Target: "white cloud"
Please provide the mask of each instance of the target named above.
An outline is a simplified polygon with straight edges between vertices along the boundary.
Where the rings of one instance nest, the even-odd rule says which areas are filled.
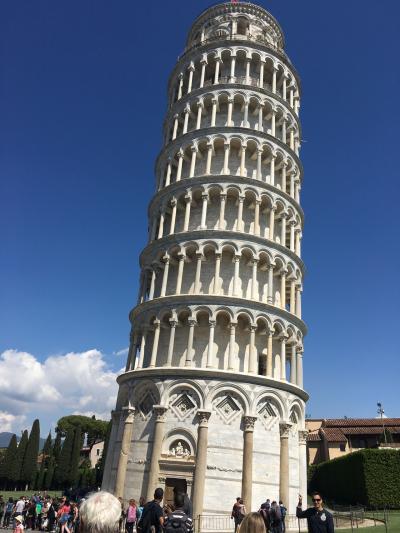
[[[16,425],[20,425],[24,422],[26,417],[22,415],[23,416],[17,416],[12,414],[5,411],[0,411],[0,432],[8,432],[12,431],[13,427]]]
[[[129,347],[127,347],[118,351],[112,353],[116,356],[122,356],[127,355],[129,351]]]
[[[51,417],[51,421],[67,414],[95,414],[98,418],[110,419],[110,410],[114,407],[117,391],[116,378],[118,374],[109,368],[100,350],[93,349],[83,352],[72,352],[60,355],[53,355],[41,362],[32,354],[15,350],[6,350],[0,356],[0,404],[9,418],[4,418],[3,425],[15,431],[19,430],[23,421],[22,416],[31,420],[37,417],[42,420],[43,416],[47,418]],[[0,425],[2,420],[0,416]]]

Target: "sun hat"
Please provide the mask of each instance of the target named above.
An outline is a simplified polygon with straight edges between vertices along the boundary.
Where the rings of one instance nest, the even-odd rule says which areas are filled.
[[[23,516],[21,515],[17,515],[15,518],[15,520],[20,522],[21,524],[23,521]]]

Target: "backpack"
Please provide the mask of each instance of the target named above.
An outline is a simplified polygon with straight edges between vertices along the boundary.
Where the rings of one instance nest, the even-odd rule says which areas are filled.
[[[286,510],[287,512],[286,506],[285,508],[282,504],[282,506],[280,506],[281,515],[282,519],[286,516]]]
[[[144,506],[139,520],[136,527],[138,533],[148,533],[151,531],[151,527],[154,526],[153,521],[153,517],[154,513],[153,513],[155,502],[153,501]]]
[[[165,526],[164,533],[188,533],[189,529],[188,528],[188,516],[182,511],[181,513],[175,512],[168,516]]]

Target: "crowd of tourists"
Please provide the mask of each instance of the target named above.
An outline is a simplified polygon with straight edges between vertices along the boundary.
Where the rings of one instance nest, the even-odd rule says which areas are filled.
[[[7,529],[13,529],[17,533],[21,533],[25,530],[33,530],[53,532],[57,530],[61,533],[74,533],[78,531],[79,519],[79,504],[82,502],[71,501],[65,496],[58,498],[53,498],[44,494],[35,494],[29,498],[22,495],[17,500],[11,497],[6,500],[0,494],[0,527]]]
[[[10,497],[7,502],[0,494],[0,528],[13,529],[15,533],[24,533],[24,529],[62,533],[135,533],[163,533],[193,533],[192,503],[186,493],[174,490],[173,503],[163,505],[164,492],[162,488],[156,488],[153,501],[147,502],[141,496],[138,502],[131,498],[126,506],[123,500],[106,492],[100,491],[78,501],[71,501],[65,496],[58,498],[37,494],[29,498],[21,496],[15,501]],[[247,513],[243,500],[239,496],[233,506],[231,517],[234,521],[234,533],[284,533],[286,529],[285,521],[287,510],[282,501],[272,501],[268,499],[262,503],[258,511]],[[312,496],[313,507],[302,511],[302,499],[300,495],[296,513],[296,517],[307,519],[309,533],[334,533],[334,525],[332,515],[324,509],[322,496],[315,492]],[[105,522],[110,524],[105,527]]]

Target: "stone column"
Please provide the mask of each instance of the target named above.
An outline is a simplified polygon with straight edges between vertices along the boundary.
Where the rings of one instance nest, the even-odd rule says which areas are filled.
[[[282,336],[280,340],[281,340],[281,348],[280,357],[281,361],[280,380],[282,381],[286,381],[286,337]]]
[[[202,100],[201,100],[197,102],[198,111],[197,113],[196,128],[197,130],[201,128],[201,122],[202,116],[203,104]]]
[[[275,95],[276,91],[276,87],[277,73],[277,69],[274,65],[272,75],[272,91]]]
[[[215,273],[214,278],[213,293],[218,295],[219,291],[219,285],[220,271],[221,257],[221,253],[217,252],[215,254]]]
[[[235,322],[231,322],[229,326],[230,328],[230,336],[229,347],[228,366],[228,370],[234,370],[235,368],[235,334],[237,323]]]
[[[293,314],[295,314],[295,309],[296,311],[295,304],[295,296],[296,280],[292,278],[291,280],[290,289],[290,312]]]
[[[149,367],[152,368],[156,366],[156,361],[157,357],[158,347],[160,332],[160,322],[157,318],[154,322],[154,335],[153,344],[150,363]]]
[[[155,285],[156,273],[156,268],[154,264],[152,270],[150,287],[149,292],[148,300],[152,300],[154,296]]]
[[[172,138],[171,140],[175,140],[177,136],[178,127],[179,123],[179,116],[180,115],[176,114],[174,116],[174,122]]]
[[[286,74],[285,72],[283,76],[282,89],[282,97],[286,102],[286,91],[287,83],[286,78]]]
[[[228,98],[228,107],[227,122],[227,126],[232,126],[232,118],[233,108],[234,98],[230,96]]]
[[[257,151],[257,179],[262,180],[262,158],[263,150],[262,148],[258,148]]]
[[[165,415],[168,408],[166,406],[158,405],[153,405],[153,411],[156,417],[154,424],[153,443],[151,455],[150,466],[148,477],[147,496],[146,501],[150,501],[153,499],[154,491],[157,487],[159,474],[159,460],[161,452],[164,430]]]
[[[190,115],[190,107],[187,105],[184,110],[184,122],[182,134],[186,134],[187,133],[189,117]]]
[[[274,136],[276,135],[276,111],[274,108],[271,113],[271,135]]]
[[[215,320],[210,320],[209,323],[209,339],[208,343],[207,362],[207,368],[213,368],[214,366],[214,337],[216,322]]]
[[[296,287],[296,316],[299,318],[301,318],[302,313],[301,306],[301,287],[302,286],[298,285]]]
[[[188,88],[187,92],[188,94],[190,93],[192,89],[193,75],[195,68],[193,64],[193,62],[189,67],[189,73]]]
[[[296,369],[297,379],[297,383],[298,387],[303,388],[303,360],[302,362],[303,357],[302,353],[299,348],[297,354],[297,362]]]
[[[271,155],[270,168],[270,184],[274,186],[275,182],[275,159],[276,155],[274,154]]]
[[[268,290],[267,303],[271,305],[273,305],[273,278],[274,264],[270,264],[272,265],[269,265],[268,278]]]
[[[245,80],[246,84],[250,84],[250,66],[251,60],[250,58],[246,58],[246,71]]]
[[[170,235],[174,233],[175,231],[176,218],[177,206],[177,202],[176,198],[173,197],[171,200],[172,211],[171,218],[170,229],[169,233]]]
[[[192,198],[190,194],[186,194],[184,198],[186,204],[185,207],[184,226],[183,231],[188,231],[190,218],[191,202]]]
[[[202,261],[202,252],[197,251],[196,254],[197,259],[196,268],[195,281],[195,285],[194,290],[195,294],[198,294],[200,290],[201,267]]]
[[[237,226],[236,231],[241,232],[239,231],[243,231],[243,208],[244,196],[239,196],[238,201],[238,207]]]
[[[120,453],[118,462],[114,494],[117,497],[124,497],[124,491],[128,456],[130,451],[135,410],[130,405],[122,409],[122,418],[124,419],[124,423]]]
[[[201,65],[201,69],[200,84],[200,88],[202,88],[204,86],[205,72],[206,67],[207,63],[208,62],[203,59],[200,61]]]
[[[273,336],[274,330],[270,330],[268,331],[267,352],[267,358],[266,373],[267,377],[272,377],[273,369]]]
[[[286,308],[286,276],[287,270],[283,269],[281,271],[281,290],[280,288],[281,296],[281,308],[284,309]]]
[[[193,362],[193,353],[192,355],[193,349],[194,327],[196,324],[196,320],[192,318],[189,318],[188,321],[189,329],[188,340],[186,358],[185,362],[185,366],[188,367],[192,366]]]
[[[235,255],[234,260],[234,271],[233,290],[233,296],[238,296],[238,289],[239,275],[239,271],[240,255]]]
[[[218,229],[224,229],[225,223],[225,210],[227,194],[225,193],[220,193],[220,205],[219,224]]]
[[[254,427],[257,417],[251,416],[245,416],[243,420],[244,426],[243,439],[244,437],[243,448],[242,484],[242,496],[247,512],[251,512],[252,504],[252,491],[253,469],[253,439]]]
[[[258,369],[257,366],[258,361],[257,360],[257,352],[255,344],[255,334],[257,327],[256,325],[251,325],[250,328],[250,343],[249,364],[249,373],[256,374]]]
[[[212,160],[213,144],[211,143],[207,143],[207,148],[208,148],[207,152],[206,169],[206,173],[207,175],[211,173],[211,164]]]
[[[242,143],[241,148],[240,169],[240,175],[241,177],[245,177],[246,175],[245,158],[246,152],[246,145]]]
[[[172,360],[174,347],[174,343],[176,327],[178,323],[177,320],[171,318],[170,320],[169,318],[170,328],[170,334],[169,343],[168,347],[167,360],[164,366],[168,367],[172,366]]]
[[[296,222],[295,220],[291,220],[290,223],[290,250],[293,252],[295,252],[295,228]]]
[[[231,55],[230,76],[231,80],[230,80],[231,82],[234,81],[235,75],[235,61],[236,57],[235,55]]]
[[[197,414],[199,418],[197,448],[192,497],[193,507],[193,518],[196,518],[202,514],[203,509],[204,491],[205,479],[207,464],[208,429],[208,421],[211,415],[211,411],[203,410],[198,410]]]
[[[260,223],[259,219],[260,207],[261,201],[257,199],[256,198],[255,205],[254,225],[254,234],[257,236],[261,235],[260,234]]]
[[[252,267],[252,273],[251,294],[251,299],[256,300],[258,295],[257,286],[257,273],[258,259],[254,259],[251,261]]]
[[[265,61],[261,61],[260,64],[259,84],[259,87],[262,88],[264,87],[264,71]]]
[[[159,239],[163,237],[164,221],[165,216],[165,212],[163,210],[160,214],[159,230],[158,232],[157,239]]]
[[[202,193],[202,206],[201,223],[200,228],[203,229],[207,229],[207,225],[206,218],[207,212],[208,200],[209,198],[207,193]]]
[[[221,60],[220,58],[216,58],[215,70],[214,83],[214,84],[218,84],[219,82],[219,76],[220,64]]]
[[[280,483],[279,498],[283,503],[287,508],[289,504],[289,434],[291,425],[282,421],[280,424]]]
[[[182,97],[183,89],[183,73],[180,73],[178,77],[179,78],[179,82],[178,95],[177,100],[178,100]]]
[[[182,170],[183,160],[184,155],[180,150],[177,154],[178,160],[178,164],[176,178],[176,182],[180,181],[181,179]]]
[[[191,149],[192,154],[191,157],[190,169],[189,176],[190,178],[194,177],[195,173],[196,160],[197,154],[197,148],[196,146],[192,146]]]
[[[282,246],[286,246],[286,213],[283,212],[281,216],[281,242]]]
[[[300,494],[307,494],[307,454],[306,449],[308,430],[299,430],[299,490]]]
[[[287,160],[284,160],[282,163],[282,170],[281,174],[282,180],[282,189],[286,194],[286,174],[287,164]]]
[[[224,157],[223,170],[223,174],[229,174],[229,164],[230,148],[230,144],[229,142],[225,142],[224,145]]]
[[[291,353],[290,374],[290,383],[294,385],[298,384],[297,383],[296,374],[296,343],[294,342],[291,346]]]
[[[274,239],[275,221],[275,215],[276,207],[274,206],[272,206],[270,210],[269,232],[269,239],[273,241],[276,239]]]
[[[139,359],[137,367],[137,369],[139,369],[143,368],[144,356],[145,352],[145,348],[147,332],[147,328],[145,327],[143,327],[142,332],[141,344],[140,349]]]
[[[263,105],[261,104],[258,109],[258,129],[259,131],[263,131]]]
[[[165,297],[168,280],[169,270],[169,265],[170,261],[169,257],[164,257],[164,268],[162,284],[160,296]]]
[[[181,291],[182,282],[183,276],[183,272],[185,257],[185,255],[181,253],[178,253],[179,261],[177,279],[176,291],[176,295],[180,295]]]
[[[211,122],[210,126],[213,127],[215,127],[216,120],[216,116],[217,106],[218,101],[216,98],[212,98],[212,107],[211,118]]]
[[[249,101],[247,100],[245,100],[244,105],[244,112],[243,127],[247,128],[248,127],[248,117]]]

